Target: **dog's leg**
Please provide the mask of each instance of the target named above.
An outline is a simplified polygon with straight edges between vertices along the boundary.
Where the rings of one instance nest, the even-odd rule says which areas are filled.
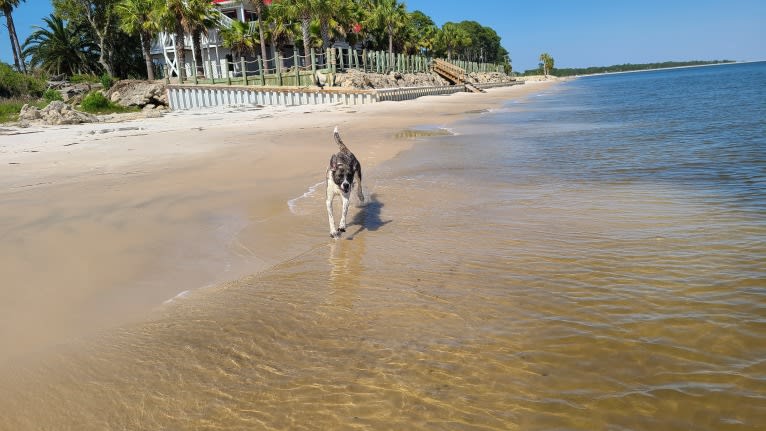
[[[340,223],[338,227],[338,231],[345,232],[346,228],[346,218],[349,206],[350,201],[349,197],[349,193],[344,193],[346,194],[341,194],[342,202],[342,213]]]
[[[358,168],[356,172],[357,179],[356,183],[357,191],[357,196],[360,202],[360,203],[364,203],[365,199],[362,188],[362,177],[361,166],[358,166]]]
[[[330,228],[330,236],[334,238],[338,238],[339,234],[335,227],[335,224],[333,214],[333,202],[335,194],[328,181],[326,203],[328,215],[328,219]]]

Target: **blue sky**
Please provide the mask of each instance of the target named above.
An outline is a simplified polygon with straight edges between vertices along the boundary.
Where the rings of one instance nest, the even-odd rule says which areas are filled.
[[[547,52],[554,58],[556,67],[580,67],[679,60],[703,60],[726,59],[741,61],[766,60],[766,0],[546,0],[539,2],[532,0],[515,1],[511,0],[404,0],[409,11],[420,10],[430,16],[439,26],[448,21],[473,20],[495,29],[501,37],[503,46],[510,52],[514,69],[521,71],[537,67],[537,59],[542,52]],[[27,0],[13,13],[17,31],[22,42],[52,9],[49,0]],[[4,16],[0,21],[0,61],[13,63]]]

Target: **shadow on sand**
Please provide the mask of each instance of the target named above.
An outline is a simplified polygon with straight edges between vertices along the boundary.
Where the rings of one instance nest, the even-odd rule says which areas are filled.
[[[375,231],[393,220],[382,221],[381,216],[381,210],[384,205],[381,201],[378,200],[377,195],[373,193],[368,198],[366,203],[347,226],[360,226],[357,230],[345,238],[351,240],[358,234],[364,230]]]

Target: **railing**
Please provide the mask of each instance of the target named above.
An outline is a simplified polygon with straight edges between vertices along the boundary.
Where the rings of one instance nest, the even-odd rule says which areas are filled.
[[[383,51],[372,51],[347,48],[332,48],[322,52],[317,52],[312,48],[308,55],[300,55],[296,49],[291,57],[280,56],[265,60],[259,56],[249,60],[242,58],[235,60],[222,59],[218,62],[210,60],[202,61],[204,73],[198,74],[195,67],[186,64],[178,83],[209,84],[279,86],[305,86],[314,85],[317,71],[333,74],[350,70],[358,70],[366,72],[384,74],[392,72],[407,73],[427,73],[431,71],[433,58],[427,56],[417,55],[393,54]],[[471,68],[489,71],[502,71],[502,65],[471,63]],[[169,84],[172,71],[166,69],[162,75]],[[453,67],[459,67],[452,62]]]

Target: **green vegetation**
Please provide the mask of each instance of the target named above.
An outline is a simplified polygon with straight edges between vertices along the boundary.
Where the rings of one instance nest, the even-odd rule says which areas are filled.
[[[539,58],[540,63],[542,70],[544,76],[548,76],[548,75],[554,68],[554,58],[547,53],[542,53]]]
[[[63,101],[63,97],[62,97],[60,92],[53,89],[48,89],[44,92],[43,97],[43,99],[47,102],[49,103],[53,101]]]
[[[40,97],[45,89],[45,82],[39,78],[14,71],[10,66],[0,62],[0,98],[36,97]]]
[[[551,67],[550,74],[560,77],[595,74],[647,70],[679,67],[731,63],[735,62],[731,60],[714,60],[712,61],[672,61],[656,63],[634,64],[627,64],[607,66],[582,68],[569,68],[555,69]],[[542,73],[542,69],[531,69],[524,72],[523,76],[537,75]]]
[[[47,106],[48,102],[42,99],[31,100],[24,98],[13,98],[11,99],[4,99],[0,100],[0,124],[15,121],[18,119],[18,115],[23,105],[28,104],[41,108]]]
[[[255,21],[233,27],[230,20],[221,15],[210,0],[52,0],[54,11],[21,46],[19,69],[28,64],[32,69],[52,74],[111,76],[116,78],[143,77],[154,78],[154,70],[149,49],[151,41],[162,31],[174,34],[179,63],[186,63],[189,48],[195,53],[196,69],[201,72],[201,37],[211,28],[221,29],[225,42],[236,54],[254,56],[259,49],[263,59],[273,57],[266,48],[266,43],[282,49],[290,45],[302,48],[301,55],[306,55],[311,48],[321,51],[343,40],[367,49],[445,57],[476,62],[509,64],[508,52],[500,45],[500,38],[495,31],[474,21],[446,23],[440,28],[422,11],[408,12],[402,0],[252,0],[256,12]],[[9,16],[21,0],[0,0],[0,8],[10,5]],[[188,34],[192,37],[184,39],[183,34]],[[192,46],[184,46],[190,40]]]
[[[123,107],[115,104],[108,99],[99,91],[95,91],[87,94],[83,99],[79,107],[80,110],[93,114],[109,114],[113,113],[136,112],[140,109],[134,108]]]

